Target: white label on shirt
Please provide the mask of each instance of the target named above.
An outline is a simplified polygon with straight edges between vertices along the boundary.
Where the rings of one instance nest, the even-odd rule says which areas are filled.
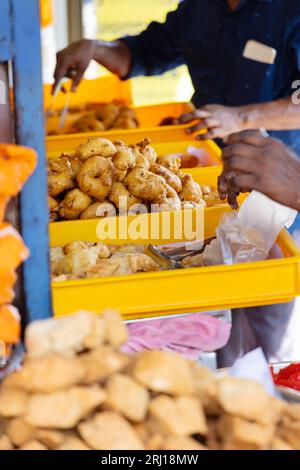
[[[266,45],[258,42],[254,40],[249,40],[246,44],[243,53],[243,57],[248,59],[267,64],[274,64],[277,55],[277,51],[273,48]]]

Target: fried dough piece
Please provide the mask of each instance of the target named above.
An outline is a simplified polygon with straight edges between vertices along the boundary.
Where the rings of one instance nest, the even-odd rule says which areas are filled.
[[[96,257],[102,259],[108,258],[110,256],[110,252],[109,249],[106,244],[100,242],[96,243],[85,242],[81,241],[72,241],[63,247],[63,251],[65,255],[67,255],[71,253],[78,253],[86,249],[87,249]]]
[[[104,311],[102,316],[105,322],[106,328],[106,339],[111,346],[117,347],[123,344],[127,341],[128,337],[128,331],[126,326],[122,318],[118,312],[112,310]]]
[[[182,183],[179,177],[163,166],[159,164],[155,163],[150,167],[150,171],[164,178],[167,184],[171,187],[179,194],[182,190]]]
[[[201,367],[194,365],[193,368],[193,373],[195,382],[197,398],[198,396],[207,416],[216,416],[220,414],[222,410],[218,400],[218,390],[217,381],[215,376],[213,372],[207,368]]]
[[[22,446],[31,440],[35,438],[36,428],[28,424],[21,418],[16,418],[9,421],[7,426],[6,433],[11,442],[17,447],[21,447]]]
[[[189,174],[182,174],[184,173],[180,174],[180,178],[182,183],[182,190],[179,195],[179,196],[182,201],[189,201],[197,203],[200,203],[202,200],[202,191],[200,185],[194,181],[192,176]]]
[[[160,450],[172,450],[176,451],[181,450],[196,450],[194,451],[200,450],[209,450],[207,447],[198,442],[194,439],[190,437],[184,436],[168,436],[163,442],[161,448],[160,446]]]
[[[48,198],[48,202],[50,214],[50,222],[54,222],[58,220],[59,216],[59,205],[58,203],[53,197],[49,196]]]
[[[116,149],[112,142],[106,139],[98,137],[90,138],[79,146],[76,151],[76,155],[80,160],[84,161],[94,156],[101,156],[106,158],[113,157],[116,153]]]
[[[141,153],[137,147],[133,146],[129,148],[131,148],[135,158],[136,166],[141,167],[145,170],[149,170],[150,168],[150,164],[148,159]]]
[[[29,397],[27,409],[24,418],[31,426],[53,429],[72,429],[85,417],[105,401],[106,397],[105,391],[96,385],[88,387],[73,387],[67,390],[48,394],[34,394]]]
[[[192,201],[181,201],[181,208],[184,210],[201,209],[205,208],[206,206],[206,202],[203,200],[201,200],[197,203],[196,203]]]
[[[207,427],[205,417],[199,401],[195,397],[181,396],[176,398],[172,398],[165,395],[160,395],[151,402],[149,407],[150,417],[154,418],[158,423],[160,429],[161,429],[167,434],[178,436],[188,436],[194,434],[200,434],[205,435],[207,432]]]
[[[56,276],[60,274],[61,270],[61,264],[63,261],[65,257],[64,251],[62,247],[54,247],[50,249],[50,258],[51,272],[53,276]]]
[[[62,156],[55,159],[50,159],[48,162],[48,186],[49,196],[53,197],[57,196],[63,192],[72,189],[74,186],[73,177],[71,169],[71,165],[67,158]]]
[[[108,197],[110,201],[114,203],[117,208],[127,212],[133,205],[141,203],[141,199],[139,199],[133,196],[122,182],[114,182],[112,185],[110,192]]]
[[[84,115],[74,122],[72,127],[73,127],[75,132],[101,132],[105,130],[105,126],[100,120],[96,118],[96,113],[91,113]]]
[[[288,404],[286,411],[281,423],[279,425],[277,433],[277,436],[285,441],[291,447],[296,450],[300,450],[300,404]]]
[[[271,425],[265,425],[252,421],[248,421],[235,416],[225,415],[224,414],[220,419],[217,426],[219,434],[223,441],[222,450],[267,450],[271,444],[274,431],[274,427]]]
[[[6,435],[1,435],[0,438],[0,451],[9,451],[14,450],[13,446],[10,440],[9,439]]]
[[[129,190],[132,195],[138,198],[147,200],[152,201],[158,200],[166,196],[167,185],[164,179],[160,176],[156,175],[145,169],[137,165],[133,170],[130,171],[125,180],[125,183]]]
[[[163,156],[159,156],[157,159],[157,163],[168,169],[170,171],[175,174],[178,174],[181,167],[181,160],[179,157],[172,155],[167,155]]]
[[[95,247],[85,248],[80,251],[68,253],[59,265],[58,274],[70,274],[75,276],[79,278],[85,275],[85,273],[103,259],[107,258],[109,255],[109,249],[105,250],[97,246],[93,246]]]
[[[28,394],[24,391],[7,386],[2,386],[0,389],[0,417],[8,418],[12,418],[19,417],[23,416],[26,410],[28,399]]]
[[[119,412],[132,422],[140,422],[144,420],[146,416],[150,399],[150,395],[146,388],[143,387],[136,382],[129,376],[122,374],[117,374],[109,378],[106,388],[107,394],[106,406],[113,411]]]
[[[134,360],[132,374],[137,381],[151,390],[172,395],[187,395],[194,394],[196,390],[191,367],[188,361],[179,355],[171,352],[161,351],[145,351],[137,356]]]
[[[65,389],[69,387],[77,384],[83,379],[85,371],[77,357],[67,357],[62,355],[54,354],[53,355],[36,359],[26,360],[22,368],[11,375],[6,379],[5,385],[23,390],[28,392],[43,393],[49,393]]]
[[[59,446],[65,441],[65,433],[61,431],[44,429],[38,429],[35,434],[35,438],[40,442],[45,445],[48,449],[53,450],[57,448]]]
[[[81,213],[80,218],[80,219],[84,220],[87,219],[91,219],[107,217],[115,217],[116,215],[116,209],[114,205],[107,200],[102,201],[104,202],[96,202],[91,204],[86,210]]]
[[[161,267],[153,260],[148,256],[144,254],[132,254],[120,253],[114,255],[109,259],[99,261],[96,265],[89,268],[87,272],[87,277],[93,278],[98,277],[120,276],[125,275],[129,275],[134,274],[140,272],[145,272],[158,271]]]
[[[82,166],[77,175],[78,184],[81,190],[82,191],[89,196],[94,198],[98,201],[103,202],[110,192],[113,180],[114,170],[114,166],[110,159],[100,156],[95,156],[88,159]]]
[[[69,162],[70,163],[71,171],[73,178],[76,178],[77,174],[80,169],[82,165],[82,162],[76,155],[66,154],[61,155],[66,158]]]
[[[117,150],[117,152],[113,158],[113,163],[115,167],[116,171],[116,180],[121,182],[124,181],[128,171],[134,168],[136,161],[134,153],[130,147],[128,147],[120,141],[118,141],[115,143]]]
[[[20,448],[19,450],[26,451],[44,451],[48,450],[46,446],[43,445],[43,444],[36,440],[31,440],[21,447]]]
[[[131,425],[119,414],[114,412],[106,411],[95,415],[92,419],[79,425],[78,428],[80,435],[89,446],[96,450],[143,450],[144,447],[141,441]]]
[[[62,219],[70,220],[74,220],[78,219],[82,212],[88,208],[91,204],[92,200],[88,195],[78,189],[74,189],[67,194],[64,199],[59,206],[59,213]]]
[[[136,120],[129,117],[120,115],[117,119],[113,125],[113,128],[116,129],[136,129],[138,126],[138,124]]]
[[[32,323],[26,328],[25,339],[28,357],[35,358],[46,356],[50,354],[56,353],[68,355],[73,355],[86,349],[96,348],[103,344],[105,337],[105,326],[102,318],[90,312],[81,311],[69,317],[65,317],[57,319],[50,319],[42,321],[37,321]]]
[[[82,364],[85,369],[85,376],[82,382],[84,384],[90,384],[96,382],[101,382],[107,379],[111,375],[122,371],[128,365],[130,361],[130,357],[120,351],[118,351],[109,346],[104,346],[87,353],[81,355],[80,360]]]
[[[181,210],[181,202],[178,195],[175,190],[168,185],[167,186],[166,191],[166,195],[161,198],[152,202],[157,205],[158,203],[159,207],[154,209],[160,211]]]
[[[96,116],[103,124],[105,129],[107,130],[113,127],[114,124],[120,113],[120,110],[118,105],[113,103],[106,103],[99,106],[97,107],[96,112]]]
[[[63,451],[88,451],[93,450],[85,444],[79,437],[74,436],[72,437],[70,436],[60,445],[56,448],[56,450]]]
[[[261,423],[268,422],[270,417],[266,412],[270,407],[270,398],[264,389],[260,384],[253,381],[229,377],[225,377],[218,381],[218,399],[222,409],[227,413],[248,420],[256,421]]]
[[[274,438],[271,445],[271,450],[280,451],[288,451],[293,450],[293,447],[292,447],[282,439],[278,438],[279,437],[274,437]]]
[[[150,145],[151,143],[151,141],[147,138],[144,139],[144,140],[136,145],[137,148],[142,155],[144,155],[150,164],[150,166],[154,164],[156,164],[155,163],[157,159],[157,154],[154,148]]]

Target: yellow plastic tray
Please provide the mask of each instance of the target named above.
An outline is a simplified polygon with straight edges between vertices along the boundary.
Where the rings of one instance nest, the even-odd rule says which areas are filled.
[[[106,308],[113,308],[118,309],[126,320],[190,312],[205,311],[217,309],[245,307],[277,303],[289,301],[300,293],[299,267],[300,263],[300,250],[288,232],[283,231],[278,239],[278,243],[286,257],[280,259],[226,266],[219,266],[149,273],[141,273],[129,276],[113,277],[89,280],[82,280],[53,283],[52,289],[55,315],[60,316],[69,314],[79,309],[86,309],[99,312]],[[87,231],[86,236],[80,238],[91,239],[90,224],[86,224]],[[69,240],[74,239],[74,232],[69,224]],[[66,242],[66,233],[64,233],[61,245]],[[211,232],[217,227],[210,227]],[[135,241],[127,240],[129,244]]]
[[[201,141],[189,140],[185,140],[180,141],[156,142],[151,143],[159,155],[163,155],[179,153],[184,153],[187,149],[191,145],[199,149],[203,149],[206,153],[207,161],[207,166],[214,166],[221,165],[221,149],[216,145],[214,141],[210,140]],[[86,140],[86,136],[82,134],[67,136],[60,140],[52,141],[47,140],[46,146],[48,158],[56,157],[63,153],[73,153],[80,144]],[[133,137],[128,135],[121,136],[118,133],[113,140],[121,139],[128,144],[135,144],[143,139],[147,134]]]

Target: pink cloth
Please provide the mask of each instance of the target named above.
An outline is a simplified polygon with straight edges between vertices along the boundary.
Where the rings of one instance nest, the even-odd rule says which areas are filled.
[[[202,352],[210,352],[221,348],[227,344],[230,335],[231,325],[206,314],[194,314],[189,316],[177,317],[160,320],[152,320],[133,323],[128,325],[129,331],[129,340],[121,349],[128,354],[134,354],[141,351],[154,349],[174,351],[180,353],[190,359],[198,359]]]

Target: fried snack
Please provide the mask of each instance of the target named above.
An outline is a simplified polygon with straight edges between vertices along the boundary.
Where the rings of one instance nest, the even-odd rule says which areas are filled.
[[[50,393],[68,388],[69,387],[80,383],[84,376],[85,371],[77,357],[67,357],[63,355],[53,354],[49,356],[36,359],[26,360],[22,368],[9,376],[5,381],[5,386],[12,387],[28,392],[43,393]]]
[[[126,244],[124,245],[107,245],[112,255],[119,253],[128,253],[126,254],[133,253],[144,253],[146,247],[145,245],[135,244]]]
[[[57,319],[50,319],[42,321],[37,321],[32,323],[26,328],[25,341],[28,357],[35,358],[39,358],[56,353],[71,356],[78,352],[88,349],[96,348],[103,344],[105,337],[105,326],[102,318],[90,312],[81,311],[70,317],[66,317]]]
[[[50,213],[50,222],[55,222],[58,220],[59,216],[59,205],[58,203],[53,197],[49,196],[48,198],[48,202]]]
[[[194,434],[200,434],[205,435],[207,432],[207,427],[205,417],[202,409],[200,403],[197,398],[192,397],[182,396],[174,399],[165,395],[159,395],[150,402],[149,410],[150,416],[157,422],[158,428],[164,433],[179,436],[188,436]]]
[[[120,115],[115,122],[113,126],[114,129],[135,129],[139,126],[138,125],[137,121],[127,116],[124,116]]]
[[[133,196],[122,182],[114,182],[112,185],[110,192],[108,196],[109,200],[119,209],[122,209],[122,211],[126,212],[134,205],[139,204],[141,203],[141,199],[139,199]]]
[[[108,258],[110,255],[110,251],[108,247],[108,246],[103,243],[99,242],[100,243],[94,243],[78,241],[73,241],[65,245],[63,249],[64,254],[67,255],[71,253],[76,253],[80,252],[85,249],[88,249],[93,255],[94,256],[101,259]],[[51,248],[50,252],[53,249]]]
[[[108,411],[96,414],[93,418],[86,422],[82,423],[78,426],[79,433],[86,443],[95,450],[143,450],[144,446],[132,426],[120,414],[113,412]]]
[[[206,207],[206,203],[203,199],[196,203],[192,201],[181,201],[181,206],[182,210],[202,209],[203,209]]]
[[[167,188],[167,184],[163,178],[148,171],[139,166],[138,166],[131,170],[125,180],[125,183],[129,190],[132,195],[138,198],[153,201],[166,197]]]
[[[181,210],[181,202],[178,195],[174,189],[167,185],[166,192],[166,196],[152,202],[159,205],[158,211],[175,210]]]
[[[213,207],[222,206],[227,203],[226,202],[226,201],[221,200],[217,191],[215,188],[211,187],[204,186],[203,188],[202,186],[203,199],[205,202],[207,207]]]
[[[73,178],[77,178],[76,177],[82,165],[82,162],[76,155],[64,154],[63,155],[69,162],[71,166],[71,170]]]
[[[84,220],[89,219],[101,218],[106,217],[112,217],[116,216],[116,207],[107,200],[102,201],[104,202],[97,202],[93,203],[81,214],[80,219]]]
[[[2,387],[0,390],[0,417],[9,418],[21,417],[25,412],[27,406],[28,398],[28,394],[21,390],[10,387]]]
[[[74,186],[73,177],[70,163],[67,158],[62,156],[56,159],[50,159],[48,162],[48,191],[50,196],[54,197],[60,194],[65,191],[73,188]]]
[[[149,170],[150,168],[150,163],[148,159],[137,149],[139,148],[132,146],[134,147],[131,147],[135,158],[136,166],[137,167],[141,167],[146,170]]]
[[[181,160],[178,156],[172,155],[166,155],[164,156],[159,156],[157,159],[157,163],[170,171],[175,174],[178,174],[181,167]]]
[[[46,446],[43,445],[43,444],[36,440],[31,440],[21,447],[20,448],[19,450],[28,451],[44,451],[48,450]]]
[[[15,418],[7,423],[6,433],[9,439],[15,446],[20,447],[22,446],[31,440],[35,438],[36,428],[28,424],[21,418]]]
[[[157,175],[158,175],[164,178],[167,184],[172,188],[179,194],[182,190],[182,183],[179,177],[166,168],[156,163],[150,167],[150,171]]]
[[[132,148],[128,147],[120,141],[118,141],[113,144],[117,147],[117,152],[113,158],[113,163],[115,167],[116,171],[115,177],[117,181],[124,181],[128,171],[134,168],[136,163],[136,159]]]
[[[300,450],[300,405],[291,403],[287,406],[285,415],[279,425],[278,433],[278,437],[282,439],[291,447],[296,450]]]
[[[151,144],[151,141],[147,138],[146,138],[141,142],[136,145],[136,146],[139,152],[146,157],[150,165],[154,165],[157,159],[157,154],[153,147],[149,144]]]
[[[29,397],[26,412],[24,418],[26,422],[33,426],[51,429],[72,429],[86,416],[104,402],[106,398],[106,393],[97,384],[89,387],[74,387],[67,390],[48,394],[34,394]]]
[[[106,130],[112,128],[116,120],[119,116],[120,112],[118,105],[117,105],[113,103],[109,103],[107,104],[102,104],[98,106],[97,105],[96,113],[95,113],[98,120],[102,121],[103,125]]]
[[[120,351],[115,351],[112,347],[108,346],[104,346],[87,353],[81,355],[80,360],[85,370],[85,375],[82,384],[90,384],[96,382],[101,382],[107,379],[111,375],[123,371],[130,361],[130,357]]]
[[[60,445],[56,448],[56,450],[63,451],[88,451],[92,449],[86,445],[79,437],[74,436],[70,436]]]
[[[14,450],[13,446],[10,440],[9,439],[6,435],[1,435],[0,438],[0,451],[9,451]]]
[[[106,139],[98,137],[90,138],[79,146],[76,151],[76,155],[80,160],[84,161],[94,156],[101,156],[106,158],[113,157],[116,153],[116,149],[112,142]]]
[[[93,200],[86,194],[78,189],[74,189],[68,193],[64,199],[59,206],[59,213],[62,219],[73,220],[78,219],[82,212],[87,209]]]
[[[274,431],[274,427],[270,425],[266,425],[253,421],[248,421],[235,416],[225,415],[224,414],[220,419],[217,426],[218,432],[223,442],[222,449],[225,450],[267,450],[271,444]]]
[[[122,319],[122,318],[118,312],[112,310],[104,311],[102,317],[105,323],[106,327],[106,338],[109,343],[113,346],[118,347],[123,344],[128,340],[128,332],[127,328]]]
[[[94,112],[92,113],[86,114],[81,117],[73,123],[73,128],[75,132],[83,133],[88,132],[101,132],[105,130],[105,126],[98,118],[97,120],[96,113]]]
[[[145,351],[136,357],[133,364],[132,375],[137,381],[151,390],[176,396],[181,394],[188,395],[195,393],[195,385],[190,364],[182,357],[174,353],[163,351]]]
[[[212,371],[206,368],[194,365],[193,369],[194,381],[195,379],[196,393],[205,411],[206,415],[211,416],[217,416],[222,412],[221,407],[219,403],[218,396],[218,389],[217,382],[214,375]]]
[[[194,181],[192,176],[190,174],[186,174],[180,173],[180,177],[182,184],[182,190],[179,195],[180,199],[183,201],[191,201],[196,203],[200,203],[202,200],[202,191],[200,185]]]
[[[71,252],[65,256],[65,257],[59,264],[57,271],[57,275],[65,274],[74,276],[76,278],[85,277],[85,274],[91,270],[95,267],[104,259],[111,255],[107,247],[103,248],[96,246],[91,246],[93,247],[85,248],[76,252]]]
[[[53,450],[55,449],[62,444],[65,440],[65,435],[62,431],[43,429],[37,429],[35,433],[35,438],[40,442],[45,445],[48,449]]]
[[[150,399],[150,395],[146,388],[143,387],[130,377],[123,374],[116,374],[109,379],[106,387],[107,397],[105,404],[108,409],[119,412],[132,422],[142,422],[146,416]]]
[[[292,447],[284,441],[284,440],[277,437],[275,437],[272,442],[271,445],[271,450],[280,451],[289,451],[293,450],[293,447]]]
[[[115,276],[128,275],[135,274],[139,272],[145,272],[156,271],[160,270],[160,266],[153,259],[148,256],[144,254],[134,253],[117,253],[109,259],[99,261],[95,266],[91,266],[87,271],[87,277],[100,277]]]
[[[196,450],[194,451],[201,450],[208,450],[208,448],[200,443],[194,439],[190,437],[184,436],[168,436],[163,440],[162,445],[159,450],[172,450],[176,451],[181,450]]]
[[[100,156],[95,156],[90,158],[86,161],[78,172],[77,179],[80,189],[87,195],[94,198],[98,201],[103,202],[110,192],[112,186],[114,171],[114,167],[110,159]],[[91,199],[90,202],[84,210],[92,203]]]

